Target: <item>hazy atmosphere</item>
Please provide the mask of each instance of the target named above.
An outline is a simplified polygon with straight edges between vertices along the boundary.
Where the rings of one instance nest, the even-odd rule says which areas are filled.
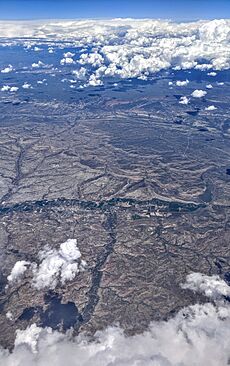
[[[13,366],[146,366],[228,366],[230,358],[230,145],[230,2],[222,0],[154,1],[64,0],[0,0],[0,312],[0,365]]]

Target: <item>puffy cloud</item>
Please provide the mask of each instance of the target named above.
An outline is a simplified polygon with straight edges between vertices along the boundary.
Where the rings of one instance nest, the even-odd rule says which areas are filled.
[[[67,52],[63,54],[63,59],[61,59],[60,64],[63,65],[68,65],[75,64],[75,62],[72,57],[76,54],[71,52]]]
[[[95,76],[97,75],[92,74],[89,79],[88,84],[90,86],[96,86],[103,85],[103,82],[99,79]]]
[[[27,266],[31,263],[24,260],[20,260],[22,261],[17,261],[12,269],[10,274],[7,278],[9,282],[14,282],[20,280],[23,276],[26,270],[27,270]]]
[[[183,81],[176,81],[176,86],[184,86],[188,85],[189,81],[190,80],[185,80]]]
[[[207,107],[204,109],[207,111],[212,111],[218,109],[213,105],[211,105]]]
[[[6,318],[12,321],[13,319],[13,315],[11,311],[8,311],[6,314]]]
[[[214,87],[210,84],[209,84],[207,85],[206,86],[207,89],[212,89]]]
[[[217,74],[216,72],[210,72],[206,75],[215,77]]]
[[[13,71],[13,66],[9,64],[8,66],[1,70],[1,73],[9,73]]]
[[[29,346],[32,352],[35,353],[37,352],[37,344],[39,337],[40,333],[42,332],[42,328],[41,328],[35,325],[37,324],[33,324],[25,330],[16,330],[16,334],[15,345],[17,347],[21,345],[21,344],[25,344]]]
[[[196,90],[193,91],[191,95],[195,98],[199,98],[203,97],[208,93],[205,91],[196,89]]]
[[[200,65],[196,65],[195,68],[195,69],[203,71],[207,70],[212,68],[214,66],[211,64],[198,64]]]
[[[86,262],[81,258],[81,254],[75,239],[68,239],[67,241],[61,244],[59,249],[51,249],[47,248],[39,253],[39,264],[24,261],[20,261],[16,262],[10,274],[7,278],[9,282],[14,282],[20,280],[23,276],[27,268],[31,270],[33,275],[32,281],[32,285],[37,289],[48,288],[53,289],[56,287],[60,280],[63,285],[68,281],[73,280],[78,273],[85,270],[86,266]]]
[[[185,96],[182,96],[179,101],[180,105],[181,104],[187,105],[189,103],[189,99]]]
[[[22,85],[23,90],[24,89],[30,89],[31,88],[31,84],[30,84],[26,82]]]
[[[75,64],[75,62],[71,57],[68,57],[61,59],[60,64],[62,65],[66,65],[64,64],[68,65]]]
[[[45,66],[45,64],[41,61],[40,60],[36,63],[32,63],[31,67],[32,65],[32,68],[39,68]]]
[[[38,52],[42,50],[42,49],[36,46],[34,48],[35,53],[36,52]]]
[[[8,85],[4,85],[1,89],[1,91],[8,91],[12,88]]]
[[[100,54],[96,52],[97,53],[92,53],[90,54],[84,53],[80,56],[80,60],[78,62],[83,65],[89,64],[93,66],[94,67],[98,67],[102,65],[104,61],[104,59]]]
[[[219,299],[225,296],[225,297],[230,296],[230,288],[225,281],[221,279],[218,275],[209,276],[199,273],[192,273],[187,276],[186,283],[182,285],[182,288],[191,290],[195,292],[201,293],[210,298],[215,299],[213,300]]]
[[[12,86],[9,90],[10,92],[14,92],[18,91],[19,88],[15,86]]]
[[[33,283],[36,288],[40,289],[45,288],[49,288],[53,289],[58,285],[59,277],[62,284],[69,280],[73,280],[74,278],[79,272],[84,270],[86,266],[86,262],[81,259],[81,254],[77,246],[77,241],[74,239],[68,239],[67,241],[61,244],[59,250],[53,249],[41,251],[39,255],[40,263],[38,266],[33,266]]]
[[[5,366],[47,366],[51,364],[62,366],[66,363],[70,366],[197,366],[205,365],[214,366],[227,366],[230,358],[230,308],[229,303],[224,301],[220,296],[226,296],[230,290],[228,286],[217,276],[205,276],[198,273],[188,275],[185,288],[200,292],[215,300],[213,303],[197,304],[180,310],[177,315],[166,321],[152,322],[147,330],[141,334],[128,337],[119,327],[110,327],[102,331],[98,331],[93,338],[89,339],[83,334],[73,338],[71,333],[63,334],[48,328],[43,329],[34,324],[30,325],[26,330],[17,330],[14,349],[11,354],[6,350],[0,349],[0,361]]]
[[[67,52],[63,54],[64,58],[71,58],[76,54],[71,52]]]
[[[38,79],[37,84],[42,84],[48,79],[42,79],[44,80],[39,80]]]
[[[56,40],[61,40],[63,45],[67,47],[70,39],[74,47],[80,47],[84,50],[78,62],[94,69],[89,74],[95,73],[99,79],[109,76],[114,76],[124,78],[140,78],[145,79],[153,73],[169,68],[177,70],[194,68],[200,70],[221,70],[230,68],[230,51],[229,34],[230,20],[223,20],[201,21],[186,23],[175,23],[168,21],[146,19],[142,20],[134,19],[114,19],[110,20],[43,21],[29,22],[0,22],[0,37],[26,37]],[[65,52],[61,64],[73,64],[73,52]],[[211,71],[210,75],[214,75],[215,71]],[[84,51],[90,49],[90,52]],[[20,40],[25,43],[29,42]]]

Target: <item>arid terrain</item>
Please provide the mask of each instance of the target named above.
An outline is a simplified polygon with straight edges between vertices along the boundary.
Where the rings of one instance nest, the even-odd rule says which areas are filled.
[[[15,329],[22,329],[35,322],[39,325],[65,330],[73,326],[76,333],[83,330],[91,333],[112,324],[119,324],[130,334],[143,331],[151,320],[166,319],[183,307],[203,298],[180,288],[189,272],[200,272],[206,274],[217,274],[229,281],[230,231],[230,123],[228,112],[230,96],[225,85],[225,100],[219,90],[208,97],[209,104],[215,101],[219,108],[214,112],[204,111],[201,103],[208,103],[203,98],[183,106],[177,102],[181,95],[167,88],[162,78],[158,95],[156,89],[152,95],[133,94],[127,90],[125,98],[105,95],[101,92],[93,92],[75,100],[64,101],[60,98],[47,102],[39,98],[26,99],[15,95],[1,97],[0,105],[0,204],[1,287],[0,300],[0,343],[4,346],[13,346]],[[8,284],[7,277],[15,263],[22,260],[38,263],[38,254],[44,247],[57,248],[68,239],[77,239],[78,246],[87,265],[86,269],[65,284],[60,283],[53,289],[36,289],[31,285],[32,273],[29,269],[21,281]]]

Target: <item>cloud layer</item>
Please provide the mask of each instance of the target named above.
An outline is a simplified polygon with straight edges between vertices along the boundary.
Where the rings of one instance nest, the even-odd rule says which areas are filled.
[[[177,70],[194,68],[202,71],[209,70],[209,75],[214,77],[217,73],[211,70],[219,70],[228,69],[230,65],[230,20],[224,20],[200,21],[188,23],[175,23],[168,21],[153,20],[147,19],[142,20],[126,19],[112,19],[114,20],[45,21],[16,22],[0,21],[0,37],[6,38],[21,37],[44,40],[55,41],[59,40],[67,44],[70,40],[73,48],[84,49],[80,56],[70,52],[65,53],[59,63],[64,67],[75,65],[77,72],[82,66],[81,74],[88,74],[88,85],[101,85],[103,77],[132,78],[146,79],[153,73],[169,68]],[[24,42],[28,48],[30,44],[28,39]],[[42,67],[37,62],[33,67]],[[51,46],[55,47],[54,42]],[[35,40],[31,43],[34,45]]]
[[[62,366],[66,364],[70,366],[199,366],[203,365],[216,366],[227,366],[230,356],[230,304],[222,299],[230,290],[226,283],[217,276],[206,276],[196,273],[188,276],[187,281],[184,287],[203,293],[211,298],[214,303],[198,304],[183,309],[173,318],[167,321],[155,322],[151,323],[149,328],[145,333],[129,337],[125,336],[124,332],[118,327],[111,327],[103,331],[96,333],[94,340],[89,340],[84,334],[72,339],[71,334],[62,334],[48,328],[42,329],[33,324],[24,331],[17,330],[14,350],[11,354],[6,350],[0,350],[0,362],[5,366],[47,366],[51,364]]]

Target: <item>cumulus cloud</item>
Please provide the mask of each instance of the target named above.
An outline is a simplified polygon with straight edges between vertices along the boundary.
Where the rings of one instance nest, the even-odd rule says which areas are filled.
[[[213,105],[211,105],[205,108],[206,111],[212,111],[217,109],[218,108]]]
[[[75,77],[80,80],[84,80],[86,77],[87,72],[86,68],[82,67],[81,68],[77,70],[73,70],[73,72],[72,72]]]
[[[14,282],[20,280],[24,275],[27,268],[31,270],[33,275],[32,284],[35,288],[40,289],[46,288],[53,289],[57,286],[58,283],[64,284],[68,281],[73,280],[78,273],[82,271],[86,268],[86,262],[81,258],[81,254],[75,239],[68,239],[67,241],[61,244],[59,249],[51,249],[47,248],[39,253],[39,264],[24,261],[20,261],[16,262],[8,278],[8,282]]]
[[[196,89],[196,90],[193,91],[191,95],[195,98],[199,98],[203,97],[208,93],[205,91]]]
[[[207,84],[209,85],[206,85],[207,90],[208,89],[212,89],[213,88],[212,84]]]
[[[84,53],[80,56],[80,60],[77,62],[83,65],[89,64],[90,65],[94,67],[99,67],[103,64],[104,60],[104,58],[100,54],[96,52],[97,53],[90,53],[92,54]]]
[[[217,74],[216,72],[210,72],[206,75],[215,77]]]
[[[8,85],[4,85],[1,89],[1,91],[8,91],[12,88]]]
[[[42,79],[44,80],[39,80],[38,79],[37,84],[44,84],[45,81],[47,81],[47,79]]]
[[[76,54],[71,52],[67,52],[63,54],[64,58],[71,58]]]
[[[212,70],[209,75],[215,75],[217,70],[230,69],[230,51],[229,34],[230,20],[223,20],[201,21],[185,23],[175,23],[168,21],[146,19],[142,20],[134,19],[114,19],[110,20],[92,20],[25,22],[0,22],[0,37],[18,37],[18,43],[21,37],[31,37],[35,39],[60,40],[62,44],[67,46],[70,39],[73,47],[82,48],[83,52],[79,60],[73,61],[74,52],[65,52],[61,61],[62,65],[78,63],[92,69],[89,75],[94,74],[101,80],[105,77],[136,78],[146,79],[153,73],[169,68],[177,70],[194,68],[200,70]]]
[[[13,319],[13,315],[11,311],[8,311],[6,314],[6,318],[12,321]]]
[[[68,65],[75,64],[75,61],[73,60],[73,56],[76,54],[71,52],[67,52],[63,54],[63,58],[60,60],[60,64],[63,65]]]
[[[17,261],[12,269],[10,274],[7,278],[8,281],[10,282],[14,282],[20,280],[23,276],[26,270],[27,270],[27,266],[31,263],[24,260],[20,260],[22,261]]]
[[[28,89],[33,88],[30,86],[32,85],[26,82],[22,85],[23,90],[24,89]]]
[[[39,289],[47,287],[53,289],[58,285],[59,278],[62,284],[69,280],[73,280],[74,278],[79,272],[84,270],[86,266],[86,262],[81,259],[81,254],[77,246],[77,241],[74,239],[68,239],[66,242],[61,244],[59,250],[53,249],[41,251],[39,255],[40,261],[39,266],[34,266],[33,271],[33,282],[35,287]]]
[[[9,73],[13,71],[13,66],[9,64],[8,66],[1,70],[1,73]]]
[[[89,78],[88,84],[85,84],[91,86],[96,86],[103,85],[103,82],[98,78],[97,77],[95,74],[92,74]]]
[[[63,65],[68,65],[75,64],[75,62],[71,57],[68,57],[61,59],[60,64]]]
[[[39,68],[45,66],[45,64],[41,61],[40,60],[36,63],[32,63],[31,67],[32,65],[32,68]]]
[[[225,296],[225,297],[230,296],[230,288],[225,281],[220,279],[221,278],[217,275],[213,275],[212,277],[199,273],[191,273],[191,274],[187,276],[187,280],[185,284],[181,286],[183,287],[182,288],[191,290],[195,292],[201,293],[210,298],[215,299],[219,299]]]
[[[13,86],[8,90],[11,92],[17,92],[19,88],[15,86]]]
[[[214,366],[228,366],[230,356],[230,304],[222,298],[229,294],[230,288],[217,276],[206,276],[198,273],[188,275],[184,288],[204,294],[212,299],[214,303],[197,304],[183,309],[175,316],[167,321],[152,322],[147,330],[143,333],[128,337],[121,328],[113,326],[96,333],[93,339],[89,339],[83,334],[73,338],[71,333],[63,334],[48,328],[43,329],[34,324],[30,325],[26,330],[17,330],[14,348],[12,354],[2,348],[0,351],[0,362],[6,366],[47,366],[51,364],[62,366],[66,364],[70,366],[197,366],[205,365]]]
[[[189,99],[185,96],[182,96],[179,101],[180,105],[181,104],[187,105],[189,103]]]
[[[181,81],[176,81],[176,86],[184,86],[188,85],[189,81],[190,80],[185,79],[187,80]]]

